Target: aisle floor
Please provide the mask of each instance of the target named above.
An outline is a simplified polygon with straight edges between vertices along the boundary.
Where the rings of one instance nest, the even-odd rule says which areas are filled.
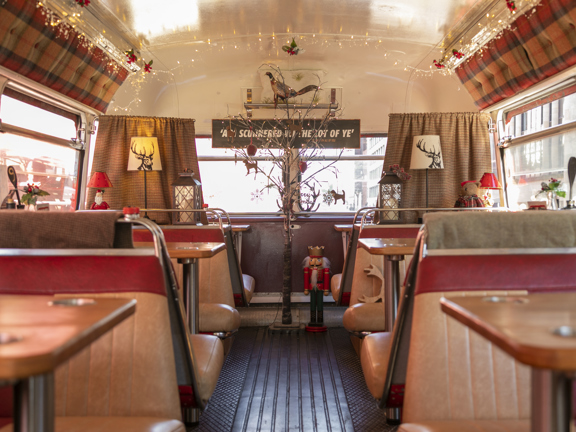
[[[396,428],[386,424],[384,412],[379,410],[364,381],[359,360],[353,348],[346,330],[342,328],[331,328],[325,333],[294,332],[290,333],[270,333],[267,327],[249,327],[240,329],[224,365],[215,391],[207,408],[202,415],[199,424],[188,430],[195,431],[247,431],[312,431],[316,432],[331,431],[374,431],[393,432]]]

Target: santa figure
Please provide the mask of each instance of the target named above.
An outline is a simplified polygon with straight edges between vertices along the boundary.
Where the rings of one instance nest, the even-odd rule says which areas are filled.
[[[91,205],[90,210],[96,210],[100,209],[105,210],[110,208],[110,206],[104,201],[103,200],[103,196],[104,190],[97,190],[95,197],[95,202]]]

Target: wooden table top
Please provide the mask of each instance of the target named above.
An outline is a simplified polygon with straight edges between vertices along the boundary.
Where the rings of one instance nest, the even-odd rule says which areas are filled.
[[[232,224],[232,231],[235,232],[245,232],[249,230],[250,229],[250,225],[248,224],[242,225],[244,224]]]
[[[352,224],[336,224],[338,225],[334,225],[335,230],[339,232],[344,232],[351,231],[351,230],[353,226]]]
[[[76,306],[49,305],[51,301],[60,300],[64,297],[42,296],[16,296],[0,295],[0,331],[3,340],[8,335],[16,336],[17,340],[9,343],[0,343],[0,379],[16,379],[49,372],[81,350],[135,312],[136,300],[113,298],[99,298],[92,304]]]
[[[416,238],[383,238],[379,239],[373,238],[358,239],[358,245],[373,255],[408,255],[412,254],[416,243]]]
[[[539,293],[514,297],[458,297],[441,299],[441,307],[444,312],[472,329],[508,353],[520,362],[532,366],[547,369],[576,371],[576,293]],[[562,326],[574,327],[574,334],[570,337],[557,336],[552,332]],[[489,299],[501,301],[487,301]]]
[[[226,246],[224,242],[166,242],[170,258],[190,259],[197,258],[209,258],[226,249]],[[154,247],[154,242],[134,242],[134,247]]]

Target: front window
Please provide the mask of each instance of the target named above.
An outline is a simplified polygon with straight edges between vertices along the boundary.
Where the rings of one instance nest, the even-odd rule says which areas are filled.
[[[353,212],[362,207],[376,205],[377,194],[371,190],[377,190],[382,171],[383,161],[387,140],[386,136],[362,137],[360,149],[326,149],[321,152],[321,160],[309,160],[302,176],[301,199],[302,211],[333,212]],[[280,211],[280,201],[278,192],[274,187],[270,187],[267,178],[260,173],[255,175],[253,170],[243,160],[235,159],[233,150],[211,148],[211,138],[196,138],[196,145],[200,168],[204,200],[211,207],[220,207],[231,213],[274,213]],[[259,168],[263,169],[276,181],[281,181],[281,172],[271,161],[259,160],[258,153],[255,158]],[[309,178],[326,165],[330,167],[315,176],[316,181],[304,185]]]

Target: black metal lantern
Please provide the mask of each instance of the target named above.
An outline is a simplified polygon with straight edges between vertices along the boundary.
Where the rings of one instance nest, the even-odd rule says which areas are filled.
[[[172,183],[173,197],[173,205],[174,209],[189,210],[198,209],[202,209],[201,190],[201,182],[193,177],[194,173],[192,169],[187,169],[180,174],[176,181]],[[173,213],[173,224],[200,224],[201,216],[200,212],[189,212],[184,211]]]
[[[402,193],[402,181],[394,171],[387,171],[382,177],[379,182],[377,205],[378,208],[383,209],[389,209],[391,210],[377,212],[375,218],[375,222],[379,224],[401,223],[399,211],[394,211],[392,210],[400,208]]]

